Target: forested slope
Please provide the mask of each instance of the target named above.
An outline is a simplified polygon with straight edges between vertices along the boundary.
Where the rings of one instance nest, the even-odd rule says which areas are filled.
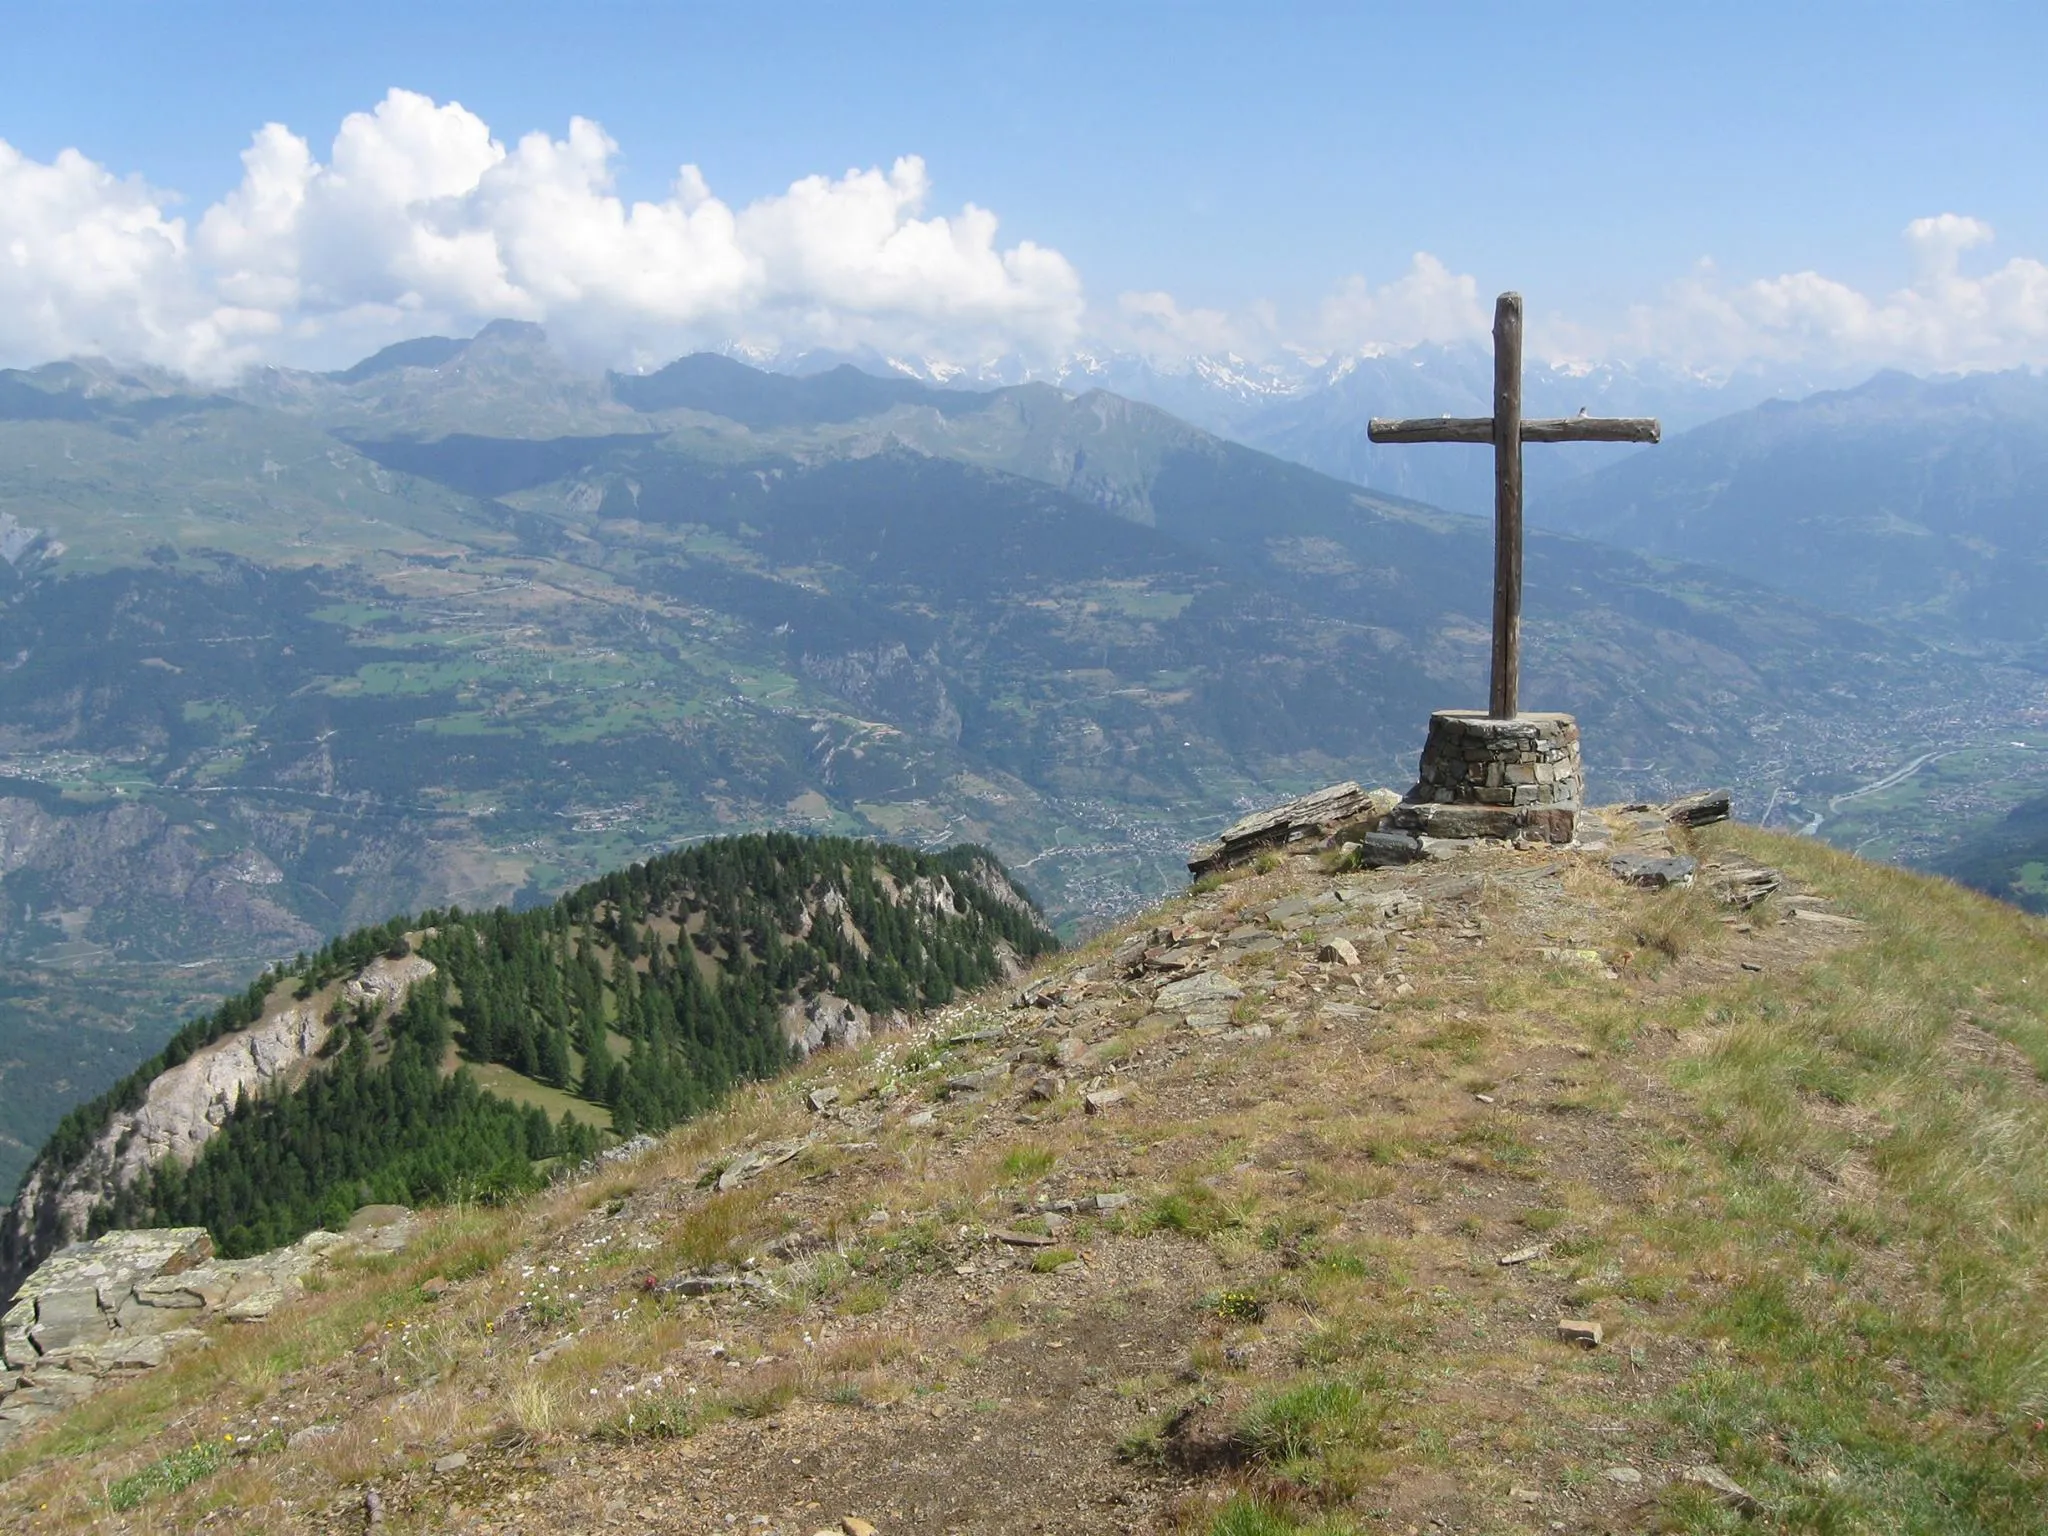
[[[0,1232],[8,1287],[57,1242],[82,1235],[69,1211],[90,1210],[85,1227],[204,1224],[227,1254],[258,1252],[345,1217],[362,1203],[499,1197],[538,1184],[550,1159],[587,1159],[611,1135],[663,1129],[704,1110],[738,1083],[774,1075],[799,1054],[806,1009],[822,998],[880,1014],[939,1004],[1055,947],[1035,908],[986,851],[965,846],[934,855],[850,839],[768,834],[714,840],[629,867],[528,912],[437,910],[359,931],[265,974],[103,1096],[70,1112],[39,1156]],[[163,1157],[124,1178],[121,1158],[170,1071],[293,1009],[314,1022],[309,1060],[270,1092],[240,1093],[194,1159]],[[403,986],[365,987],[378,961],[405,964]]]

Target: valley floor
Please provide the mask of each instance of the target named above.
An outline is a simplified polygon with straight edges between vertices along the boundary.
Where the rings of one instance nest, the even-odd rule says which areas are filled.
[[[1306,857],[1195,891],[1051,966],[1022,995],[983,996],[858,1052],[828,1052],[645,1153],[521,1207],[440,1212],[402,1255],[340,1264],[303,1303],[75,1409],[59,1426],[0,1456],[0,1498],[21,1530],[512,1532],[1203,1532],[1213,1536],[1362,1531],[2036,1531],[2048,1488],[2048,949],[2037,921],[1952,887],[1750,828],[1695,834],[1701,881],[1656,894],[1618,884],[1601,854],[1492,851],[1398,871],[1332,875]],[[1787,873],[1787,890],[1745,913],[1714,899],[1716,872],[1762,863]],[[1599,1323],[1597,1348],[1562,1338],[1564,1319]]]

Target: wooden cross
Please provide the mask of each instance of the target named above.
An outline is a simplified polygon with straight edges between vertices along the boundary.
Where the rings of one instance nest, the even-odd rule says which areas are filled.
[[[1526,442],[1659,442],[1661,425],[1656,418],[1599,419],[1584,417],[1526,421],[1521,416],[1522,298],[1510,291],[1497,299],[1493,334],[1495,354],[1494,411],[1490,418],[1372,419],[1367,428],[1374,443],[1491,443],[1496,453],[1496,531],[1490,717],[1512,719],[1518,712],[1519,654],[1523,561],[1521,445]]]

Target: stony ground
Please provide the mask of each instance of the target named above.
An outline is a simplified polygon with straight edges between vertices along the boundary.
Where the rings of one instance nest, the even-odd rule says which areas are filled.
[[[1828,1063],[1847,966],[1922,919],[1933,884],[1733,828],[1702,835],[1694,887],[1653,893],[1616,880],[1610,854],[1670,850],[1661,819],[1616,812],[1610,846],[1560,852],[1487,847],[1403,869],[1346,873],[1297,857],[1200,889],[1049,967],[1021,992],[975,999],[858,1053],[829,1053],[641,1156],[519,1210],[444,1213],[404,1255],[342,1266],[300,1306],[83,1406],[60,1428],[0,1459],[0,1494],[23,1529],[501,1532],[1210,1532],[1580,1532],[1676,1529],[2025,1530],[2048,1487],[2025,1393],[2048,1387],[2048,1350],[1978,1392],[1941,1313],[1947,1249],[1912,1215],[1916,1173],[1883,1150],[1916,1111]],[[1873,984],[1855,1016],[1939,1009],[1919,1099],[1954,1092],[2043,1145],[2048,1037],[2033,997],[1952,978],[1902,1004]],[[1808,1051],[1786,1079],[1789,1119],[1742,1054],[1776,1027]],[[2011,955],[2041,952],[2037,927],[1945,890],[1959,925],[2011,924]],[[1792,878],[1753,910],[1719,899],[1767,862]],[[1837,1356],[1823,1325],[1840,1314],[1871,1344]],[[2039,1234],[2039,1207],[1999,1216],[2021,1250]],[[2018,1349],[2041,1318],[1993,1303]],[[1924,1331],[1889,1339],[1858,1305]],[[1564,1321],[1599,1325],[1595,1348],[1561,1335]],[[2011,1280],[2042,1268],[2008,1243]]]

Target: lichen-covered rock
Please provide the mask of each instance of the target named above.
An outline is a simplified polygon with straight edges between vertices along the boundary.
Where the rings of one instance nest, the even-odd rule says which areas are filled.
[[[25,1370],[57,1354],[92,1350],[113,1341],[115,1333],[157,1332],[161,1309],[136,1299],[135,1290],[205,1265],[213,1256],[212,1242],[203,1227],[116,1232],[60,1250],[28,1277],[0,1323],[0,1355],[10,1370]],[[128,1308],[126,1324],[120,1315]]]

